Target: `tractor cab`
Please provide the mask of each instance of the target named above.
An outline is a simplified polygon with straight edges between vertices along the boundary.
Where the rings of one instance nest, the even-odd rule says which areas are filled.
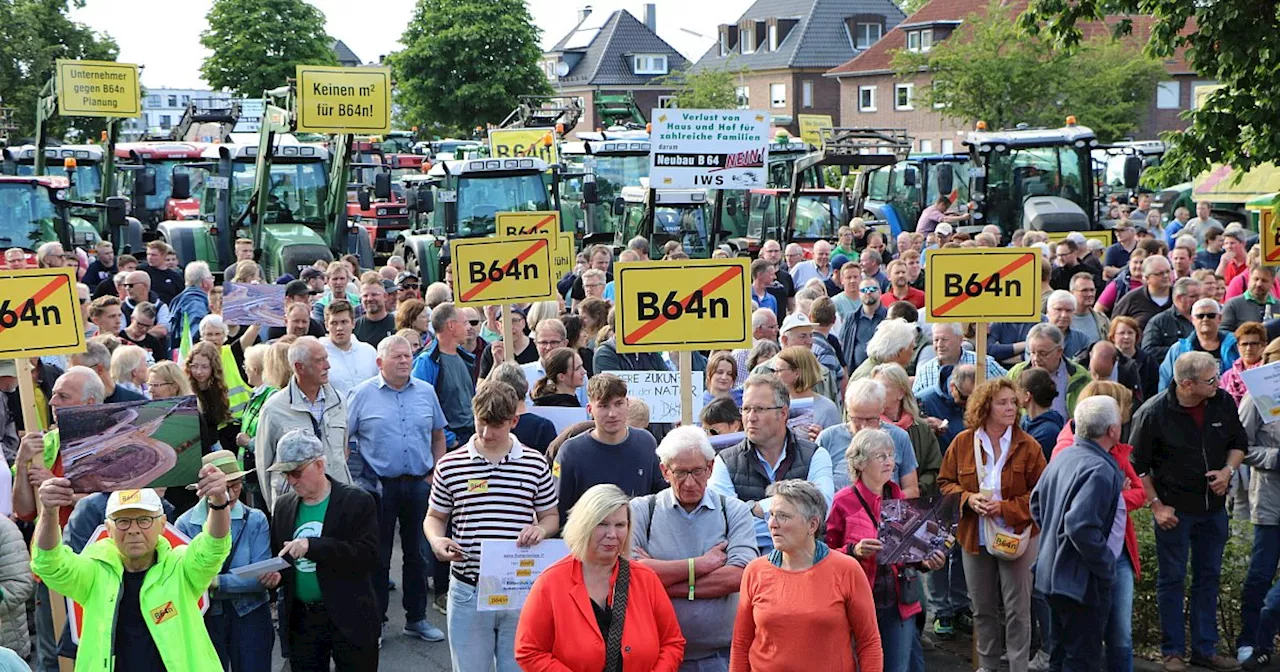
[[[92,247],[102,238],[96,226],[88,220],[72,213],[73,209],[106,209],[108,226],[114,231],[127,230],[131,223],[137,228],[136,220],[130,221],[127,217],[127,200],[119,197],[108,198],[105,205],[89,202],[79,202],[71,199],[70,181],[64,176],[6,176],[0,177],[0,248],[20,248],[27,252],[28,265],[34,267],[36,251],[41,244],[59,241],[68,252],[75,247]],[[137,236],[124,235],[126,241]],[[132,243],[141,243],[138,236]]]
[[[188,172],[191,164],[201,161],[208,143],[182,142],[137,142],[117,144],[115,148],[116,168],[121,178],[121,192],[131,198],[133,212],[147,227],[153,227],[161,221],[191,219],[199,216],[199,203],[194,199],[172,199],[172,177],[175,172]]]
[[[876,219],[888,222],[892,236],[903,231],[913,231],[922,212],[942,195],[948,196],[955,207],[965,210],[970,199],[968,181],[970,164],[968,154],[939,154],[937,155],[911,156],[892,165],[870,169],[867,181],[867,198],[863,207]]]
[[[101,195],[103,181],[102,166],[105,152],[100,145],[63,145],[45,148],[44,153],[46,162],[45,175],[68,177],[71,182],[71,195],[74,200],[85,201],[96,201]],[[35,172],[36,147],[32,145],[22,145],[4,149],[5,164],[11,168],[8,173],[19,176],[34,176]]]
[[[583,179],[566,180],[563,198],[566,212],[562,216],[568,221],[583,222],[583,236],[600,235],[609,237],[619,229],[620,219],[613,213],[615,209],[607,206],[622,196],[622,190],[628,187],[639,187],[649,174],[650,150],[649,133],[642,129],[614,128],[606,131],[577,133],[578,141],[564,143],[560,149],[562,159],[571,171],[584,173]],[[595,202],[604,203],[607,207],[596,207],[586,199],[586,175],[591,175],[594,181]]]
[[[678,241],[687,255],[694,259],[710,258],[712,250],[711,239],[713,228],[711,204],[707,191],[700,189],[649,189],[647,177],[643,186],[624,187],[620,198],[612,204],[613,211],[621,220],[621,226],[614,237],[614,248],[623,248],[633,237],[642,236],[649,240],[652,258],[660,259],[665,245],[671,241]]]

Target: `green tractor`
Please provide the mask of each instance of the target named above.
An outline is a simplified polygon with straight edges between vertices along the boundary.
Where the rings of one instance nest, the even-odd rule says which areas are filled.
[[[711,204],[707,191],[702,189],[650,189],[646,177],[644,186],[623,187],[619,198],[611,204],[613,212],[621,222],[612,242],[615,250],[625,249],[628,242],[636,236],[642,236],[649,240],[652,259],[662,259],[664,246],[671,241],[678,241],[687,255],[694,260],[711,258],[714,227]]]
[[[105,211],[107,221],[112,230],[126,230],[131,223],[138,226],[137,221],[127,217],[127,198],[111,197],[104,204],[72,200],[72,182],[66,176],[0,176],[0,249],[18,247],[27,252],[28,265],[34,267],[36,251],[43,243],[59,241],[67,252],[76,247],[93,247],[100,238],[96,225],[74,214],[72,210],[97,209]]]
[[[586,242],[610,242],[621,228],[621,221],[612,204],[622,199],[622,190],[628,187],[639,187],[649,173],[650,151],[649,133],[643,129],[629,130],[615,128],[607,131],[577,133],[578,141],[562,143],[559,153],[568,168],[585,174],[583,179],[566,180],[563,198],[562,217],[565,221],[583,224],[581,232]],[[585,179],[587,175],[593,176],[596,201],[607,205],[599,208],[585,197],[590,190]]]
[[[318,260],[330,261],[348,252],[359,256],[362,267],[372,267],[374,260],[368,236],[359,226],[348,223],[346,201],[353,135],[343,133],[333,137],[328,149],[319,144],[300,142],[291,134],[296,123],[292,107],[293,90],[283,87],[265,93],[275,98],[285,98],[285,107],[267,104],[256,144],[249,144],[233,133],[232,142],[208,146],[203,155],[209,161],[191,172],[175,172],[172,177],[173,198],[190,198],[194,189],[199,193],[200,219],[162,222],[158,227],[162,238],[174,246],[182,260],[204,259],[215,269],[222,269],[234,262],[234,239],[243,236],[254,241],[256,258],[269,280],[288,274],[297,277],[302,269]],[[390,198],[390,180],[380,180],[378,186],[387,194],[374,194],[374,198]]]
[[[404,182],[406,204],[410,212],[410,229],[397,233],[393,253],[403,257],[408,268],[418,274],[423,283],[438,281],[444,277],[444,268],[450,263],[447,239],[485,237],[495,233],[496,213],[517,211],[524,212],[557,210],[559,174],[539,158],[523,157],[518,158],[494,158],[436,162],[426,176]],[[571,223],[561,225],[571,231]]]

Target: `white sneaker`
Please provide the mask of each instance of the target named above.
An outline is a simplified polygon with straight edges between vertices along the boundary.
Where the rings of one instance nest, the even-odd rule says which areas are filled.
[[[1237,651],[1237,660],[1242,663],[1252,655],[1254,651],[1254,647],[1250,646],[1240,646]]]
[[[1028,666],[1029,672],[1048,672],[1050,664],[1049,654],[1042,650],[1038,650],[1029,662]]]

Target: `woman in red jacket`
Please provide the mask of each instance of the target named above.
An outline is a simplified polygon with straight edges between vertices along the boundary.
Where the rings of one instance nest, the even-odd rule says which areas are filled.
[[[1133,672],[1132,617],[1134,586],[1140,575],[1139,551],[1135,527],[1131,519],[1125,515],[1124,549],[1116,563],[1116,579],[1113,591],[1110,615],[1104,633],[1108,672]],[[1126,479],[1122,497],[1127,513],[1148,506],[1143,486],[1130,461],[1131,445],[1121,442],[1111,449],[1110,454],[1116,461]],[[1116,400],[1120,408],[1122,426],[1127,426],[1131,416],[1133,395],[1130,390],[1113,381],[1093,381],[1081,391],[1079,399],[1100,395],[1109,396]],[[1074,421],[1068,421],[1059,435],[1053,453],[1053,457],[1074,443]]]
[[[685,641],[666,590],[655,572],[642,564],[629,562],[632,538],[629,497],[615,485],[601,484],[588,489],[572,508],[562,535],[571,554],[548,568],[535,582],[523,608],[516,631],[515,658],[524,672],[676,672],[683,659]]]
[[[916,565],[897,564],[878,566],[876,555],[883,547],[878,537],[882,501],[886,499],[902,499],[902,491],[891,479],[894,472],[894,445],[889,435],[881,430],[868,429],[858,432],[853,438],[847,453],[848,467],[853,484],[835,495],[826,528],[826,540],[829,547],[839,549],[858,559],[871,583],[884,658],[884,672],[924,672],[923,652],[915,625],[915,616],[922,611],[919,595],[920,577],[911,571]],[[937,569],[945,563],[942,552],[933,552],[922,565],[926,569]]]

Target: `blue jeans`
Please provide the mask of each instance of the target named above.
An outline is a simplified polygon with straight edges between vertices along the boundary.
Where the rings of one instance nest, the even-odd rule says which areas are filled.
[[[35,616],[36,621],[35,646],[35,662],[32,668],[34,672],[58,672],[59,668],[57,652],[57,633],[54,633],[49,590],[43,582],[37,582],[35,590],[36,601]]]
[[[884,672],[923,672],[923,655],[914,617],[905,619],[900,618],[898,608],[877,610],[877,620],[884,660]],[[919,661],[919,667],[915,664]]]
[[[1216,653],[1217,637],[1216,610],[1223,553],[1229,530],[1226,510],[1221,508],[1215,512],[1196,514],[1177,511],[1179,522],[1172,530],[1165,530],[1156,525],[1155,532],[1158,565],[1157,582],[1157,600],[1162,632],[1162,655],[1186,656],[1186,645],[1184,629],[1184,586],[1189,555],[1192,569],[1191,597],[1189,606],[1193,655],[1211,657]]]
[[[678,669],[678,672],[728,672],[730,655],[730,650],[727,648],[719,651],[717,653],[707,657],[695,660],[687,660],[683,661]]]
[[[451,661],[454,672],[492,669],[496,658],[496,672],[521,672],[514,658],[514,644],[517,625],[521,611],[515,610],[477,612],[477,591],[475,587],[454,578],[450,583],[447,622]]]
[[[403,607],[406,613],[406,624],[424,620],[428,601],[427,574],[427,545],[422,525],[429,504],[430,484],[421,480],[402,481],[382,478],[382,494],[378,511],[380,544],[380,574],[374,585],[384,621],[389,604],[389,580],[396,522],[400,524],[403,569],[401,582]]]
[[[1034,591],[1032,595],[1031,612],[1034,623],[1038,628],[1035,632],[1039,639],[1033,638],[1033,654],[1038,649],[1047,652],[1053,651],[1053,630],[1052,615],[1048,599],[1040,591]]]
[[[224,603],[222,612],[217,615],[205,614],[205,621],[207,630],[224,669],[236,672],[270,672],[275,633],[269,604],[264,604],[243,616],[239,616],[229,600]]]
[[[1047,599],[1052,615],[1053,628],[1056,639],[1050,653],[1050,672],[1092,672],[1102,658],[1103,639],[1106,622],[1105,616],[1110,610],[1110,599],[1112,592],[1109,586],[1102,586],[1099,604],[1082,604],[1070,598],[1059,595],[1050,595]]]
[[[924,574],[929,618],[952,617],[957,613],[971,609],[962,563],[960,559],[960,545],[955,544],[947,559],[947,564],[941,568]]]
[[[1244,581],[1241,599],[1241,631],[1236,643],[1236,647],[1255,646],[1255,634],[1258,630],[1259,614],[1263,606],[1264,597],[1275,579],[1277,566],[1280,561],[1280,525],[1255,525],[1250,564]]]
[[[1117,558],[1115,580],[1112,591],[1110,612],[1104,634],[1104,641],[1106,652],[1107,668],[1109,672],[1133,672],[1134,667],[1132,631],[1132,621],[1135,575],[1132,563],[1126,550],[1122,550],[1121,555]]]

